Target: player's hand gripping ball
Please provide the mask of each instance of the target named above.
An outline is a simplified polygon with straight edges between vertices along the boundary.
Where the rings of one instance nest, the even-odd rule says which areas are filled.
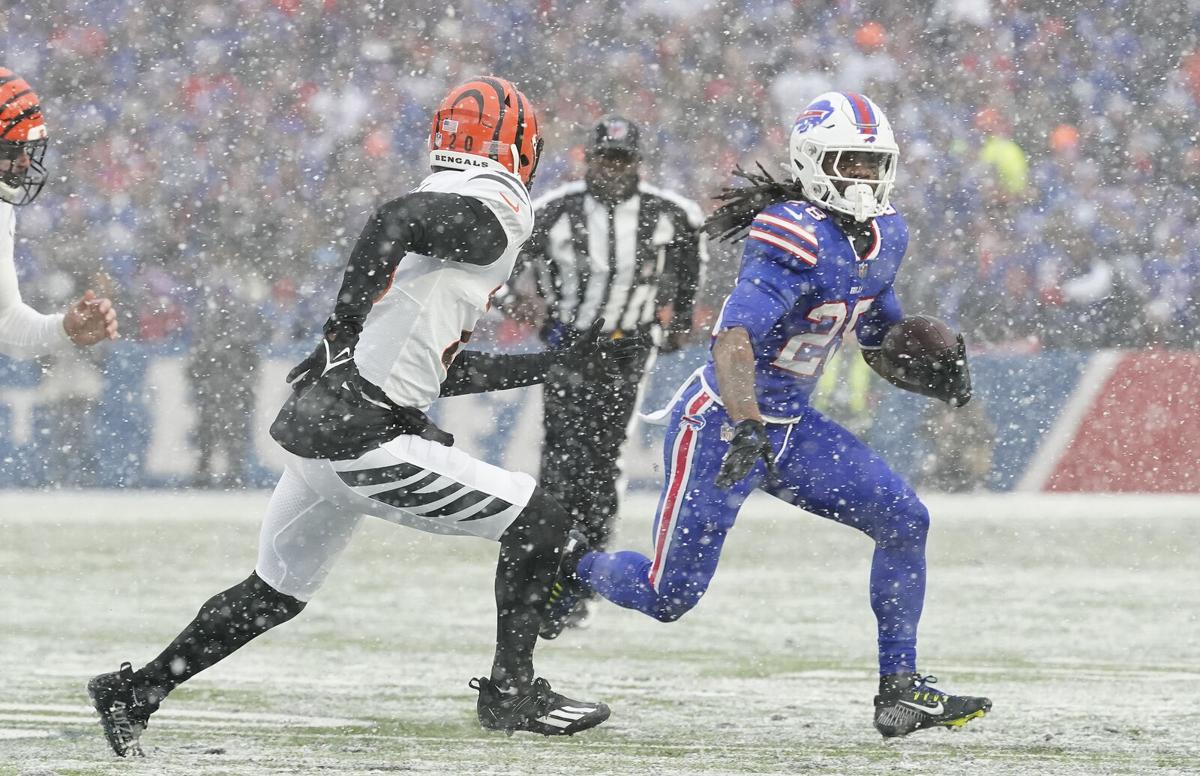
[[[944,401],[955,407],[963,406],[971,399],[972,385],[966,357],[965,343],[961,334],[955,334],[943,321],[927,316],[920,315],[906,317],[888,329],[882,344],[882,356],[891,371],[912,391]]]

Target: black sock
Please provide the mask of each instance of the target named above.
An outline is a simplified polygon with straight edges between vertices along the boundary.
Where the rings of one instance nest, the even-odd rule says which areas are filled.
[[[903,671],[898,673],[883,676],[880,678],[879,695],[886,697],[895,697],[911,687],[915,683],[916,677],[916,673],[909,671]]]
[[[534,676],[532,656],[541,622],[541,613],[551,586],[557,576],[559,560],[571,523],[567,512],[539,487],[535,491],[527,506],[502,537],[495,586],[498,615],[497,644],[491,679],[501,685],[524,689],[532,683]]]
[[[134,675],[134,682],[148,690],[156,704],[179,684],[231,654],[246,643],[270,629],[291,619],[305,607],[305,602],[278,592],[253,572],[247,579],[209,599],[200,609],[196,616],[163,652]]]

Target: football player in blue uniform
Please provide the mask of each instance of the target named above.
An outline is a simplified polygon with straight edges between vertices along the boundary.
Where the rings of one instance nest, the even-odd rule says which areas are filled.
[[[909,242],[905,221],[889,203],[899,153],[889,122],[874,103],[860,94],[830,92],[817,97],[798,117],[789,140],[794,181],[777,181],[767,173],[741,173],[752,185],[723,192],[725,203],[708,222],[710,233],[745,241],[739,276],[715,327],[710,361],[686,381],[660,416],[669,425],[664,450],[666,480],[657,509],[651,554],[590,552],[581,534],[575,535],[543,622],[542,637],[556,637],[573,598],[591,590],[619,605],[639,610],[663,622],[675,621],[698,603],[716,570],[723,542],[747,496],[756,488],[813,513],[859,529],[875,540],[869,598],[878,622],[880,685],[875,701],[874,726],[888,738],[935,726],[958,726],[989,711],[992,702],[985,698],[952,695],[932,687],[935,678],[917,674],[916,636],[925,591],[928,512],[910,486],[861,440],[809,406],[809,394],[845,335],[854,332],[870,365],[893,384],[961,406],[971,395],[963,344],[918,369],[902,370],[880,352],[885,332],[903,316],[892,285]]]

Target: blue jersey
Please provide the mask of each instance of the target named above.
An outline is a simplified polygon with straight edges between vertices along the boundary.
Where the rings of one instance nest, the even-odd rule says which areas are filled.
[[[907,247],[908,233],[905,221],[893,208],[870,222],[871,244],[860,257],[846,233],[828,213],[803,201],[788,201],[771,205],[755,217],[745,243],[737,284],[727,299],[713,332],[739,327],[748,332],[756,360],[756,392],[760,409],[767,420],[790,420],[802,414],[825,365],[851,330],[864,348],[880,347],[885,330],[903,316],[892,285]],[[711,388],[718,388],[711,358],[702,375]]]

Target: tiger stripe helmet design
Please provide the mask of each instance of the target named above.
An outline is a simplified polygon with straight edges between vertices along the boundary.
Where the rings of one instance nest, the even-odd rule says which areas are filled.
[[[40,192],[47,179],[47,172],[43,163],[47,145],[47,130],[37,96],[27,82],[7,68],[0,67],[0,200],[16,205],[24,205],[33,201]]]
[[[436,168],[465,169],[500,167],[518,176],[528,187],[532,182],[542,150],[542,144],[536,111],[532,103],[509,81],[494,77],[479,77],[452,89],[443,100],[434,116],[430,135],[431,165]]]

